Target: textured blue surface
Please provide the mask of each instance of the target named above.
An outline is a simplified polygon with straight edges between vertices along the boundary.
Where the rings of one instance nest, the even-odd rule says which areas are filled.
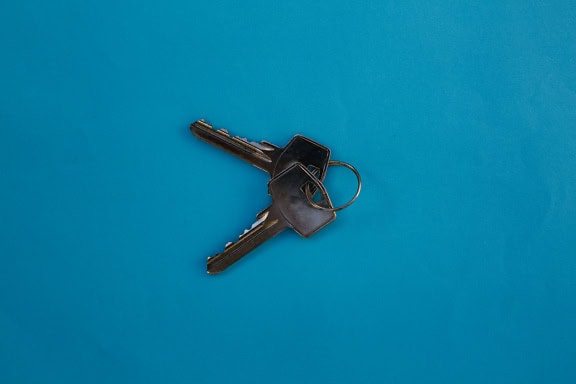
[[[481,1],[471,2],[375,1],[355,2],[175,1],[79,2],[22,0],[0,3],[0,383],[576,383],[576,7],[574,1]],[[256,213],[268,204],[265,174],[191,137],[187,124],[202,117],[245,137],[283,144],[298,132],[331,146],[334,158],[351,162],[361,171],[366,185],[357,203],[339,215],[338,220],[309,240],[287,232],[256,251],[224,275],[207,277],[204,260],[251,224]],[[343,202],[354,190],[354,177],[340,168],[330,170],[327,184],[335,202]]]

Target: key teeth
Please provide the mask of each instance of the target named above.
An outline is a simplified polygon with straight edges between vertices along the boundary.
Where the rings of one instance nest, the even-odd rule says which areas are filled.
[[[250,226],[250,228],[244,230],[242,234],[239,235],[237,241],[241,240],[242,238],[256,227],[265,221],[268,216],[269,212],[266,208],[265,210],[261,211],[257,216],[257,220]],[[235,243],[231,241],[230,241],[225,244],[224,250],[228,249],[230,247]]]
[[[204,129],[213,131],[218,134],[223,135],[230,139],[234,140],[238,140],[246,143],[252,146],[261,151],[272,151],[280,149],[275,145],[267,141],[263,141],[259,142],[251,140],[246,137],[234,136],[231,134],[227,128],[214,128],[213,125],[207,122],[203,119],[200,119],[190,125],[190,129],[194,134],[194,128],[198,128],[199,125]]]
[[[193,123],[192,122],[192,126],[196,125],[197,124],[202,126],[206,128],[213,129],[213,125],[208,122],[204,119],[200,119]]]

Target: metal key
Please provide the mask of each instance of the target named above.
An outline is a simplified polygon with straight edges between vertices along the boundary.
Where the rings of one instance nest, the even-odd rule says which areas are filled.
[[[224,252],[207,259],[207,270],[209,274],[216,274],[221,272],[267,240],[275,236],[287,228],[292,228],[303,237],[309,237],[337,218],[335,212],[331,210],[321,210],[310,205],[303,186],[311,183],[316,186],[321,199],[318,203],[322,206],[332,208],[332,204],[322,183],[318,183],[314,174],[300,163],[295,163],[269,181],[268,187],[272,200],[272,205],[257,215],[257,221],[239,237],[238,241],[226,245]]]
[[[231,136],[226,129],[215,129],[209,124],[203,120],[199,120],[191,124],[190,129],[193,134],[200,139],[232,154],[250,163],[256,167],[267,172],[272,178],[295,163],[300,162],[313,171],[317,179],[324,180],[330,157],[330,149],[302,135],[295,135],[288,144],[282,148],[266,141],[256,142],[236,136]]]

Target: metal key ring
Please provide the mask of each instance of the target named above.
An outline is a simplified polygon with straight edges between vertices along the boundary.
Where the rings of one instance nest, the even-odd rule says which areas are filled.
[[[350,201],[338,207],[334,208],[330,208],[321,206],[312,200],[312,195],[309,184],[306,187],[306,192],[305,194],[309,204],[317,209],[336,212],[342,210],[346,208],[356,201],[361,191],[362,183],[361,177],[358,171],[355,167],[348,163],[342,161],[336,160],[330,160],[328,166],[342,166],[347,168],[353,172],[356,177],[358,182],[358,186],[356,192]]]

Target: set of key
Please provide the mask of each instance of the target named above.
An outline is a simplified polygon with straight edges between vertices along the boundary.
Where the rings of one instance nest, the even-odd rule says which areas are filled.
[[[235,136],[231,136],[226,129],[215,129],[202,119],[191,124],[190,130],[198,138],[238,157],[269,174],[268,192],[272,199],[271,205],[257,215],[257,219],[252,226],[241,234],[236,242],[228,242],[223,252],[207,259],[207,273],[218,274],[257,247],[289,227],[303,237],[309,237],[336,219],[336,211],[322,182],[331,163],[329,148],[301,135],[294,136],[286,146],[280,147],[266,141],[254,142]],[[353,167],[343,163],[357,174],[359,183],[357,192],[352,201],[359,195],[361,183],[359,175]]]

